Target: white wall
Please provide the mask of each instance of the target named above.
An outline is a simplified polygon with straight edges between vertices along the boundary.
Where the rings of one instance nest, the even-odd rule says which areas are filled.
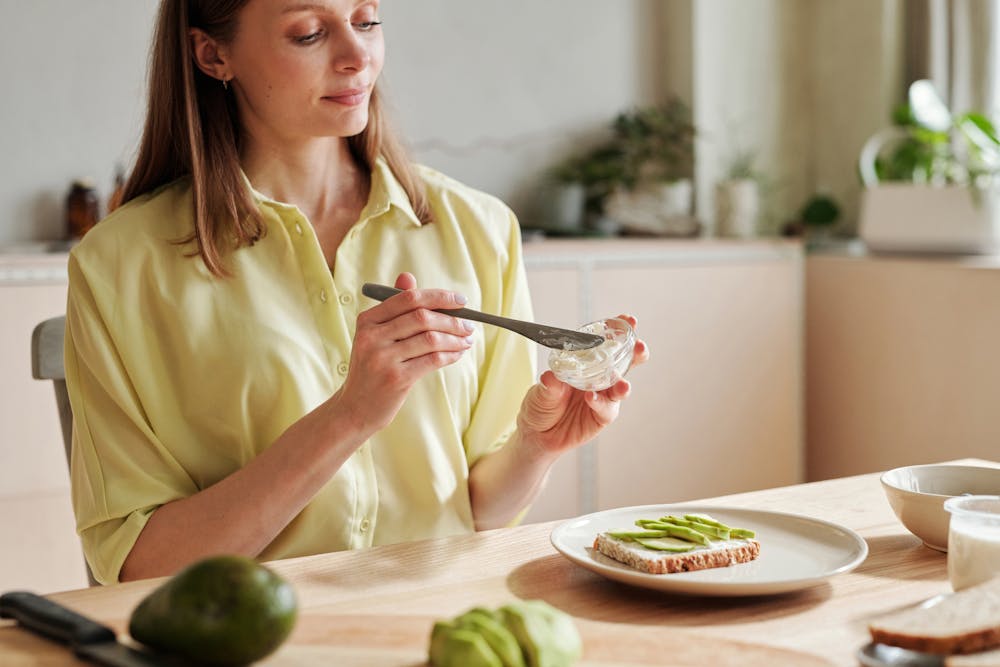
[[[749,151],[757,155],[756,167],[766,174],[765,186],[781,184],[767,191],[766,205],[770,209],[786,211],[797,205],[805,186],[812,151],[808,129],[813,110],[808,88],[812,74],[803,55],[800,37],[810,26],[804,10],[809,5],[796,0],[752,0],[736,3],[726,0],[698,0],[693,3],[692,29],[693,49],[693,102],[695,125],[701,129],[696,166],[697,207],[702,216],[711,221],[713,209],[714,184],[725,176],[738,152]]]
[[[815,3],[810,55],[816,80],[823,85],[813,85],[814,117],[810,134],[815,149],[813,185],[831,193],[844,206],[844,217],[850,231],[856,228],[861,187],[857,174],[858,156],[864,144],[874,131],[889,124],[891,111],[905,99],[905,83],[903,79],[902,24],[902,0],[840,0]]]
[[[657,0],[507,0],[500,2],[493,0],[391,0],[381,6],[388,51],[384,81],[394,115],[417,160],[505,199],[528,225],[534,216],[532,202],[540,176],[547,167],[604,129],[619,110],[656,100],[660,92]]]
[[[659,94],[655,43],[657,0],[508,0],[384,0],[382,12],[388,45],[386,81],[390,103],[417,159],[508,200],[523,217],[530,217],[531,193],[540,173],[557,158],[602,127],[622,108],[651,101]],[[116,162],[130,160],[141,130],[147,48],[157,4],[155,0],[0,0],[0,89],[5,97],[0,107],[0,210],[6,212],[0,226],[0,244],[58,237],[63,233],[62,204],[71,180],[84,176],[96,179],[103,198],[109,193]]]
[[[735,148],[756,149],[768,180],[764,211],[773,229],[788,219],[813,191],[828,190],[843,203],[848,226],[853,222],[859,190],[854,164],[864,139],[888,121],[890,108],[900,99],[899,0],[542,0],[382,0],[388,56],[384,81],[392,110],[417,159],[508,201],[527,225],[535,219],[533,196],[543,171],[568,152],[596,139],[616,113],[633,105],[653,103],[676,91],[692,105],[701,134],[696,163],[697,215],[712,229],[714,183],[723,175]],[[0,244],[61,236],[63,198],[72,179],[86,175],[97,180],[103,197],[109,192],[115,164],[130,159],[140,131],[148,41],[157,0],[0,0],[0,137],[0,210]]]
[[[93,178],[104,196],[109,192],[116,162],[129,160],[141,130],[147,48],[156,4],[153,0],[0,0],[0,133],[0,212],[0,243],[33,239],[56,239],[64,235],[62,204],[72,179],[83,177]]]
[[[890,122],[891,109],[902,100],[900,0],[668,0],[663,20],[683,63],[668,68],[664,87],[680,92],[691,103],[699,135],[696,164],[696,209],[711,229],[715,183],[724,177],[737,151],[754,151],[764,179],[763,218],[765,232],[773,232],[795,215],[808,197],[820,190],[832,194],[843,207],[843,220],[848,230],[855,224],[860,187],[856,172],[857,156],[867,137]]]

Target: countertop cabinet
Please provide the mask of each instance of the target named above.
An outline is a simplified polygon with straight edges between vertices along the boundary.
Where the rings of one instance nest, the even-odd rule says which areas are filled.
[[[810,255],[806,265],[806,310],[808,462],[808,479],[824,479],[890,469],[894,467],[967,457],[995,459],[1000,451],[1000,421],[997,408],[1000,381],[1000,258],[967,256],[909,257],[833,253]]]
[[[639,333],[651,349],[651,361],[629,374],[633,394],[623,403],[619,419],[592,443],[558,461],[546,489],[525,520],[552,520],[612,507],[669,502],[796,483],[803,480],[802,256],[799,244],[782,242],[670,241],[645,239],[612,241],[549,241],[525,244],[525,258],[537,319],[569,328],[597,319],[629,312],[639,318]],[[540,350],[540,369],[545,370],[547,352]]]
[[[0,591],[17,588],[46,592],[85,586],[87,581],[69,498],[69,480],[52,383],[34,380],[31,375],[30,344],[32,331],[37,322],[65,313],[66,289],[65,256],[0,257],[0,356],[3,372],[0,381]]]

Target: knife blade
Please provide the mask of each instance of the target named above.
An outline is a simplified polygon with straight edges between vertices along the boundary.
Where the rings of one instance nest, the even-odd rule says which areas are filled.
[[[559,350],[579,351],[593,348],[605,343],[605,337],[585,332],[571,330],[498,316],[466,308],[456,308],[454,309],[440,309],[436,311],[456,317],[480,322],[504,328],[519,334],[547,347]],[[370,298],[383,301],[403,291],[389,286],[366,282],[362,287],[362,294]]]
[[[14,619],[23,627],[39,635],[67,645],[79,657],[85,660],[110,667],[178,667],[177,661],[133,648],[118,642],[114,630],[42,596],[26,591],[14,591],[0,595],[0,618]]]

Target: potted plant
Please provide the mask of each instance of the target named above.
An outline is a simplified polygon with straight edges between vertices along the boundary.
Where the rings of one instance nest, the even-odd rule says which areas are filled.
[[[586,191],[579,162],[575,159],[570,159],[550,170],[547,181],[541,192],[542,212],[542,226],[547,232],[572,232],[583,228],[585,211]]]
[[[688,235],[697,231],[697,224],[691,215],[693,191],[691,178],[693,171],[695,130],[688,107],[678,97],[672,97],[665,104],[637,109],[619,114],[613,123],[616,147],[621,157],[620,182],[609,192],[605,204],[605,212],[629,230],[653,234]]]
[[[761,176],[754,165],[756,157],[754,151],[737,151],[727,171],[724,179],[715,185],[716,230],[719,235],[738,238],[750,238],[756,235],[761,193],[760,188]]]
[[[859,172],[865,187],[862,197],[859,231],[868,246],[874,250],[922,252],[991,253],[1000,252],[1000,195],[996,178],[1000,168],[1000,142],[993,124],[981,113],[971,112],[955,115],[943,104],[930,81],[920,80],[909,86],[908,103],[895,110],[892,126],[875,134],[863,147],[859,160]]]
[[[600,229],[603,216],[604,202],[608,195],[623,179],[623,158],[620,148],[609,140],[583,153],[569,156],[550,169],[541,190],[542,228],[547,231],[572,233],[587,228],[613,234],[617,229]]]

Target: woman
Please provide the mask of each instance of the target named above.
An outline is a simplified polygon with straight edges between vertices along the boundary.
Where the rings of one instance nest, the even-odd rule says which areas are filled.
[[[524,319],[531,318],[516,221],[505,205],[434,172],[408,164],[383,120],[376,84],[385,55],[376,2],[353,0],[162,0],[154,39],[148,116],[137,162],[125,189],[125,204],[91,231],[71,254],[65,367],[75,417],[72,471],[74,507],[90,568],[102,583],[169,574],[200,557],[225,552],[272,559],[499,527],[515,520],[537,493],[552,462],[563,452],[587,441],[614,419],[630,385],[624,380],[600,394],[572,390],[547,373],[534,386],[534,344],[494,327],[478,328],[436,310],[465,306]],[[359,295],[363,282],[392,282],[405,292],[377,305]],[[640,342],[636,362],[648,356]]]

